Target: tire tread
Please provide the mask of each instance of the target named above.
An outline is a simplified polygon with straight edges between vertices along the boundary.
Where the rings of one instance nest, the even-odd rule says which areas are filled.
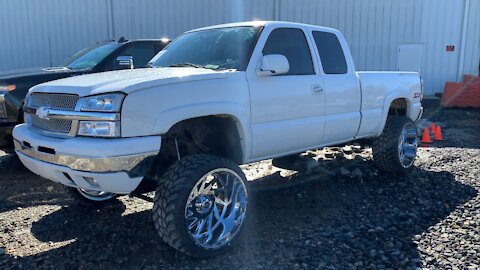
[[[158,186],[155,193],[153,213],[153,217],[154,225],[159,235],[168,245],[181,252],[194,257],[207,257],[222,252],[222,250],[203,250],[199,247],[195,245],[189,237],[185,237],[186,231],[183,219],[179,221],[180,217],[179,213],[184,209],[185,202],[183,202],[183,198],[188,195],[193,187],[193,184],[199,179],[193,179],[195,182],[192,183],[192,177],[204,168],[217,164],[226,164],[227,167],[238,168],[238,166],[231,161],[221,157],[203,154],[199,154],[186,157],[178,161],[168,169],[158,182]]]
[[[398,154],[398,144],[399,134],[407,122],[412,122],[409,118],[405,117],[395,116],[389,116],[382,134],[377,138],[373,142],[372,146],[373,158],[374,165],[380,169],[384,171],[395,173],[403,173],[412,167],[405,168],[401,165],[400,160]]]

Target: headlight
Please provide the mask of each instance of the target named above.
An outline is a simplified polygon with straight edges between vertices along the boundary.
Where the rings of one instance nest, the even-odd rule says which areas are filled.
[[[85,98],[82,106],[81,111],[109,112],[120,112],[121,106],[125,95],[120,93],[115,93],[113,94],[106,94],[88,97]]]
[[[0,84],[0,92],[5,92],[12,91],[16,89],[16,85],[12,85],[14,84],[10,85]]]
[[[79,121],[78,136],[103,137],[121,137],[120,130],[120,122],[88,121]]]

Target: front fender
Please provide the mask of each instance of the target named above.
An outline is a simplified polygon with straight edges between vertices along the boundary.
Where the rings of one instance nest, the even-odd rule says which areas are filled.
[[[165,134],[176,124],[182,121],[194,118],[212,115],[224,115],[235,119],[238,132],[241,140],[240,142],[244,155],[244,159],[250,155],[250,148],[246,146],[251,145],[251,132],[248,128],[248,123],[249,115],[248,108],[237,103],[229,102],[207,102],[209,103],[193,104],[173,108],[160,112],[155,122],[152,132],[152,134]]]
[[[173,108],[160,112],[155,122],[152,132],[152,134],[166,134],[172,126],[181,121],[193,118],[212,115],[226,115],[231,116],[236,119],[238,123],[242,128],[240,135],[246,136],[248,132],[243,128],[248,120],[248,110],[240,105],[232,102],[207,102],[209,103],[193,104]]]
[[[246,154],[250,152],[250,147],[244,147],[250,145],[251,132],[249,127],[250,117],[250,105],[247,81],[243,72],[230,73],[228,78],[216,80],[198,80],[152,87],[129,93],[125,98],[122,108],[121,119],[121,131],[122,137],[136,137],[166,134],[176,123],[193,118],[211,115],[229,115],[236,120],[239,133],[243,138],[242,143]]]

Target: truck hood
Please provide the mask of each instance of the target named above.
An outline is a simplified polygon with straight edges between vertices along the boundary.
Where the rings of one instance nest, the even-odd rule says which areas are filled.
[[[85,96],[104,93],[120,91],[128,94],[137,91],[148,88],[177,83],[188,82],[199,80],[208,80],[219,79],[227,77],[233,71],[216,71],[208,69],[184,67],[179,68],[176,67],[172,68],[150,68],[130,70],[113,71],[79,76],[53,81],[38,85],[30,89],[30,92],[63,93],[68,93],[77,94],[80,96]]]
[[[72,73],[73,71],[63,67],[53,67],[49,68],[38,68],[22,69],[3,72],[0,72],[0,82],[4,82],[3,81],[7,82],[14,81],[17,79],[21,79],[29,77],[49,76],[53,74],[65,73],[66,74]]]

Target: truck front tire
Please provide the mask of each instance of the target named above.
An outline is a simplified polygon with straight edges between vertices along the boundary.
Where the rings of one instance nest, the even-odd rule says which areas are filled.
[[[412,168],[416,155],[418,144],[418,139],[417,130],[414,122],[409,117],[389,116],[382,134],[374,140],[372,147],[374,164],[381,170],[396,173],[404,173]]]
[[[210,155],[200,154],[185,157],[170,167],[160,180],[154,199],[153,219],[156,230],[162,239],[168,244],[179,251],[195,257],[209,257],[223,252],[237,237],[244,221],[247,208],[247,196],[246,179],[241,169],[233,162],[224,158]]]

